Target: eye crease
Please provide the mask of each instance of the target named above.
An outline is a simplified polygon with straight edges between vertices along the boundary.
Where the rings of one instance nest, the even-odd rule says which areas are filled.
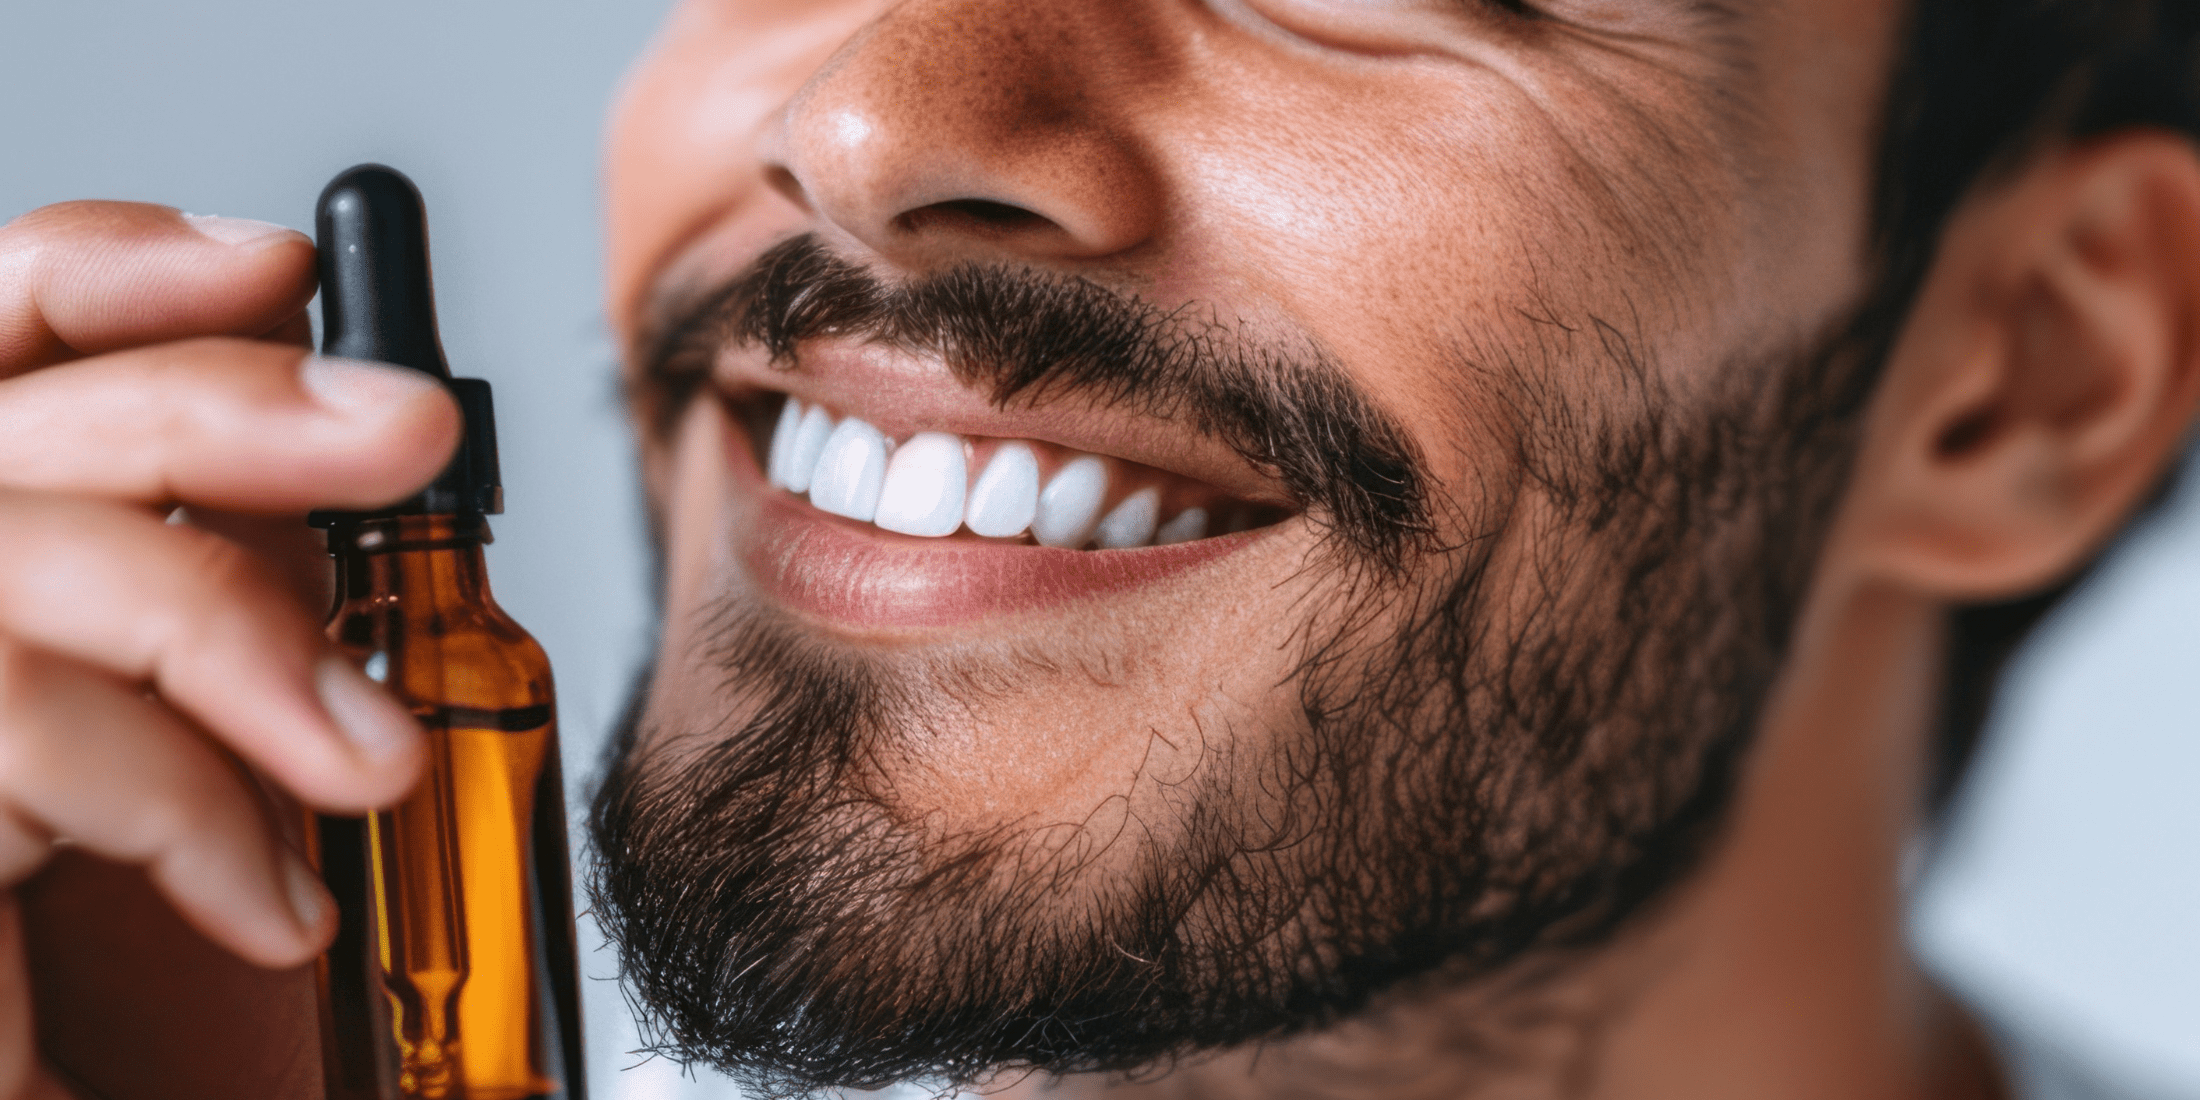
[[[2116,1063],[2200,1035],[2175,891],[2200,883],[2174,842],[2200,825],[2180,756],[2198,588],[2199,521],[2200,147],[2200,0],[717,0],[559,5],[392,0],[363,33],[354,5],[44,4],[9,24],[15,116],[0,213],[0,622],[0,929],[16,939],[7,1099],[326,1095],[329,1100],[978,1100],[2112,1100],[2200,1100],[2200,1068]],[[267,192],[352,140],[427,151],[425,188],[369,164],[278,206]],[[2050,826],[2060,870],[1976,908],[1977,863],[2032,863]],[[2005,787],[2010,734],[2028,760],[2052,732],[2059,768]],[[2073,1001],[2103,942],[2145,964]],[[86,184],[146,201],[48,201]],[[237,127],[316,140],[228,141]]]

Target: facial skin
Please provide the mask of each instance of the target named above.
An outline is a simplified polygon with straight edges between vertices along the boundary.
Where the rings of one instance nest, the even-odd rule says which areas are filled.
[[[668,1047],[716,1055],[778,1087],[937,1070],[1015,1097],[1984,1098],[2003,1094],[1979,1034],[1907,958],[1897,869],[1915,836],[1954,608],[2027,596],[2069,579],[2120,532],[2190,438],[2200,377],[2200,161],[2185,122],[2167,82],[2189,49],[2134,5],[2112,36],[2070,35],[2103,8],[2025,6],[2028,46],[2099,37],[2038,77],[2157,34],[2057,139],[2050,125],[1943,205],[1934,151],[1888,166],[1865,219],[1875,117],[1912,153],[1974,119],[1883,91],[1900,11],[1859,3],[1549,5],[1535,20],[1472,7],[1111,2],[734,5],[684,7],[638,74],[613,132],[613,292],[665,555],[665,645],[596,808],[598,906]],[[329,572],[302,513],[384,507],[420,490],[457,443],[458,409],[416,371],[310,355],[311,243],[292,230],[137,203],[67,202],[0,225],[0,1098],[320,1096],[313,966],[338,922],[287,821],[387,806],[418,780],[431,743],[396,701],[331,648],[319,625]],[[1214,508],[1220,538],[1108,552],[902,536],[828,517],[756,473],[780,390],[907,432],[1027,438],[1048,466],[1090,451],[1121,496]],[[1957,56],[1942,35],[1919,66],[1969,107],[1996,55]],[[1943,30],[2007,13],[1952,0],[1911,12]],[[1933,228],[1861,244],[1867,223]]]
[[[1790,896],[1764,885],[1800,855],[1855,857],[1851,955],[1883,953],[1892,890],[1870,871],[1900,844],[1937,600],[2017,590],[2075,562],[2168,449],[2132,444],[2031,574],[2008,562],[2001,531],[1956,582],[1944,568],[1967,533],[1917,514],[1940,468],[1892,472],[1963,411],[1944,378],[1868,414],[1823,403],[1868,364],[1846,337],[1869,280],[1865,193],[1900,10],[1884,4],[1555,3],[1531,18],[1490,5],[1397,2],[738,4],[686,3],[634,77],[611,132],[611,309],[630,345],[648,481],[664,551],[666,629],[653,678],[598,812],[607,913],[675,1048],[733,1063],[772,1087],[875,1083],[908,1072],[982,1079],[988,1066],[1127,1071],[1225,1050],[1172,1079],[1194,1094],[1276,1090],[1246,1044],[1288,1037],[1277,1062],[1334,1070],[1292,1084],[1321,1093],[1464,1095],[1516,1077],[1560,1093],[1628,1058],[1673,1017],[1717,980],[1665,981],[1684,940]],[[1169,488],[1285,512],[1258,530],[1174,547],[1090,552],[907,537],[821,515],[760,472],[780,392],[868,421],[895,440],[928,430],[1105,455]],[[1844,791],[1870,828],[1839,853],[1795,840]],[[1401,1046],[1438,1071],[1387,1082],[1343,1069]],[[1086,370],[1059,334],[1081,323],[1127,336]],[[1848,1047],[1856,1084],[1904,1057],[1876,1031]],[[1428,1041],[1369,1038],[1367,1021],[1442,1019]],[[1828,1004],[1922,996],[1901,972]],[[2190,404],[2181,374],[2161,418]]]

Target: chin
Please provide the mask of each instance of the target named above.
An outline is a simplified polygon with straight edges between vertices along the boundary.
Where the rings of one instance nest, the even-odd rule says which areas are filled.
[[[1692,869],[1718,832],[1807,577],[1824,501],[1790,494],[1781,473],[1822,458],[1787,393],[1748,388],[1698,408],[1661,394],[1632,420],[1561,389],[1562,373],[1510,377],[1502,405],[1550,417],[1515,429],[1535,447],[1487,452],[1495,498],[1429,482],[1405,433],[1352,395],[1334,363],[1252,355],[1122,373],[1111,359],[1073,385],[996,385],[1016,364],[911,337],[886,320],[868,341],[842,331],[704,342],[668,469],[669,625],[655,675],[633,707],[590,818],[599,861],[595,903],[666,1051],[723,1066],[772,1092],[922,1079],[975,1082],[1002,1068],[1128,1072],[1349,1020],[1394,991],[1437,979],[1466,989],[1536,958],[1591,952]],[[980,331],[1030,331],[1034,371],[1065,370],[1047,334],[1113,315],[1164,347],[1137,303],[1080,285],[1051,325],[1004,307]],[[1416,499],[1450,490],[1441,533],[1415,521]],[[1013,271],[972,307],[1032,300]],[[917,320],[935,316],[923,282],[891,291]],[[1320,397],[1224,414],[1246,392]],[[1212,386],[1262,370],[1292,374],[1299,385]],[[1184,403],[1154,404],[1171,376]]]

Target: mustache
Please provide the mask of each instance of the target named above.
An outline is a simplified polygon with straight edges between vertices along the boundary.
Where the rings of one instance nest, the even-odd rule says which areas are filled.
[[[1023,266],[967,263],[903,281],[889,282],[836,254],[811,233],[774,245],[729,281],[674,293],[658,306],[628,398],[655,439],[666,439],[681,412],[708,383],[718,355],[729,347],[758,346],[783,370],[799,370],[802,345],[823,338],[870,342],[937,358],[965,385],[986,392],[1000,408],[1069,398],[1167,420],[1218,440],[1277,479],[1306,514],[1367,559],[1395,570],[1411,549],[1432,539],[1428,473],[1412,438],[1354,384],[1341,364],[1309,340],[1297,349],[1255,340],[1192,305],[1169,309],[1082,278]]]

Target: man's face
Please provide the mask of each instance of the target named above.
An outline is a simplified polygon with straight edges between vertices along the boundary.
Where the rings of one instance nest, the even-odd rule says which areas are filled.
[[[829,1084],[1020,1063],[1061,1070],[1129,1067],[1317,1025],[1424,977],[1471,983],[1537,953],[1590,946],[1683,871],[1715,824],[1808,582],[1850,440],[1827,395],[1860,368],[1843,337],[1864,282],[1871,143],[1897,18],[1886,4],[1666,0],[1266,0],[700,0],[682,5],[630,86],[611,135],[611,298],[630,362],[665,560],[665,634],[652,681],[596,811],[605,914],[672,1041],[699,1055]],[[863,424],[914,456],[885,475],[887,525],[920,528],[941,478],[1016,517],[1017,497],[976,493],[1003,451],[1036,460],[1039,536],[908,535],[865,521]],[[818,486],[791,492],[788,395],[836,430]]]

